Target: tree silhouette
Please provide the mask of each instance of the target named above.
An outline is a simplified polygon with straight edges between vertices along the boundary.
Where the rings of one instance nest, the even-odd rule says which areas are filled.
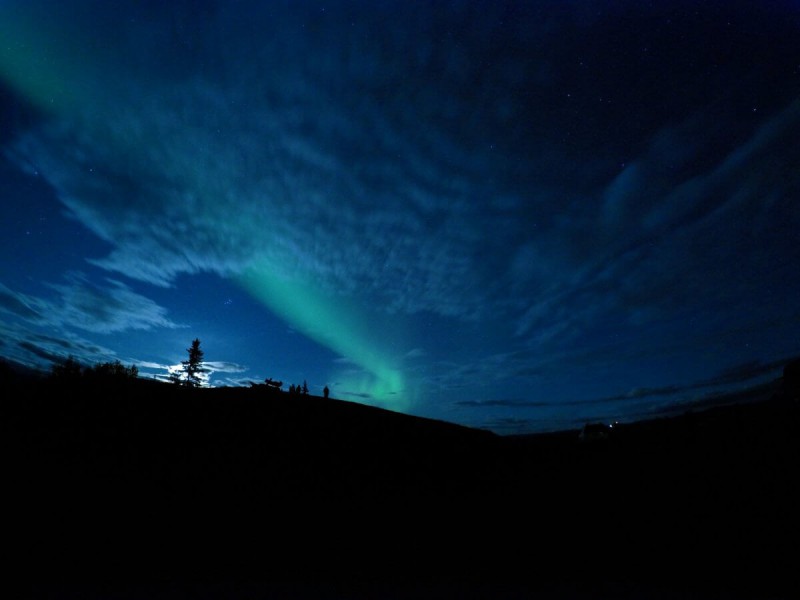
[[[204,352],[200,347],[200,340],[196,338],[192,343],[190,348],[187,349],[188,355],[188,360],[182,361],[182,374],[179,372],[171,374],[171,380],[176,383],[182,384],[191,387],[199,387],[203,384],[201,374],[207,372],[203,365]]]
[[[93,366],[84,366],[71,355],[65,359],[51,366],[50,378],[59,381],[69,381],[74,382],[81,381],[92,383],[120,381],[138,378],[138,367],[134,365],[126,367],[118,360],[111,362],[98,363]]]
[[[54,363],[51,367],[51,377],[60,380],[76,380],[81,377],[83,369],[81,364],[71,355],[59,363]]]
[[[128,367],[124,366],[118,359],[112,362],[99,363],[92,367],[85,369],[84,375],[91,378],[105,380],[117,380],[134,379],[138,377],[138,368],[135,364]]]

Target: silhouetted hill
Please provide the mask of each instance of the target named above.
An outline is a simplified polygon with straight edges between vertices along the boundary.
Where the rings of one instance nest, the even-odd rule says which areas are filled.
[[[411,585],[434,582],[476,589],[501,582],[512,592],[583,582],[627,582],[680,595],[687,590],[749,592],[780,597],[793,586],[797,511],[798,401],[782,397],[623,426],[606,441],[581,444],[576,432],[510,437],[342,401],[269,392],[261,388],[188,389],[147,381],[63,382],[4,379],[3,422],[8,511],[14,526],[9,537],[17,562],[41,565],[43,581],[180,577],[212,583],[231,580],[340,583],[352,598],[353,585]]]

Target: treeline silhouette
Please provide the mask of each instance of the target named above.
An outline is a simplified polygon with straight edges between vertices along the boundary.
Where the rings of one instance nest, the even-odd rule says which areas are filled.
[[[62,362],[54,363],[51,368],[51,377],[54,381],[63,383],[74,382],[82,380],[110,382],[111,381],[122,382],[139,377],[139,371],[136,365],[125,366],[118,360],[108,362],[98,363],[93,366],[84,366],[73,357],[69,356]]]
[[[72,354],[62,360],[53,362],[50,371],[50,378],[53,382],[74,383],[82,380],[86,383],[115,382],[119,383],[139,377],[138,365],[133,364],[126,366],[117,360],[98,363],[92,366],[83,365]],[[204,363],[204,350],[200,348],[201,342],[199,338],[195,338],[188,349],[188,359],[181,362],[180,368],[168,374],[167,380],[176,385],[194,388],[202,387],[206,383],[202,377],[209,372]],[[267,377],[263,384],[248,382],[251,388],[265,389],[271,392],[282,392],[283,382]],[[301,384],[291,384],[287,391],[291,395],[309,395],[310,391],[306,380]],[[329,398],[329,388],[325,385],[323,392],[325,398]]]

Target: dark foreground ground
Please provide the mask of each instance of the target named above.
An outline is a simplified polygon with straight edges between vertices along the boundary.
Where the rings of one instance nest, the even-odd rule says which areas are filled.
[[[800,589],[798,510],[798,402],[783,397],[620,428],[606,442],[580,443],[575,432],[529,437],[506,437],[349,403],[310,397],[271,396],[257,389],[188,390],[147,383],[96,388],[5,384],[2,401],[4,537],[6,580],[41,598],[530,598],[796,598]]]

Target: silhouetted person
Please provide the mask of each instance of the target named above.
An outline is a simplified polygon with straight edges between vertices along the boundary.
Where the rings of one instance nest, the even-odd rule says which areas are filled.
[[[323,390],[324,397],[326,400],[329,396],[329,389],[326,385]]]

